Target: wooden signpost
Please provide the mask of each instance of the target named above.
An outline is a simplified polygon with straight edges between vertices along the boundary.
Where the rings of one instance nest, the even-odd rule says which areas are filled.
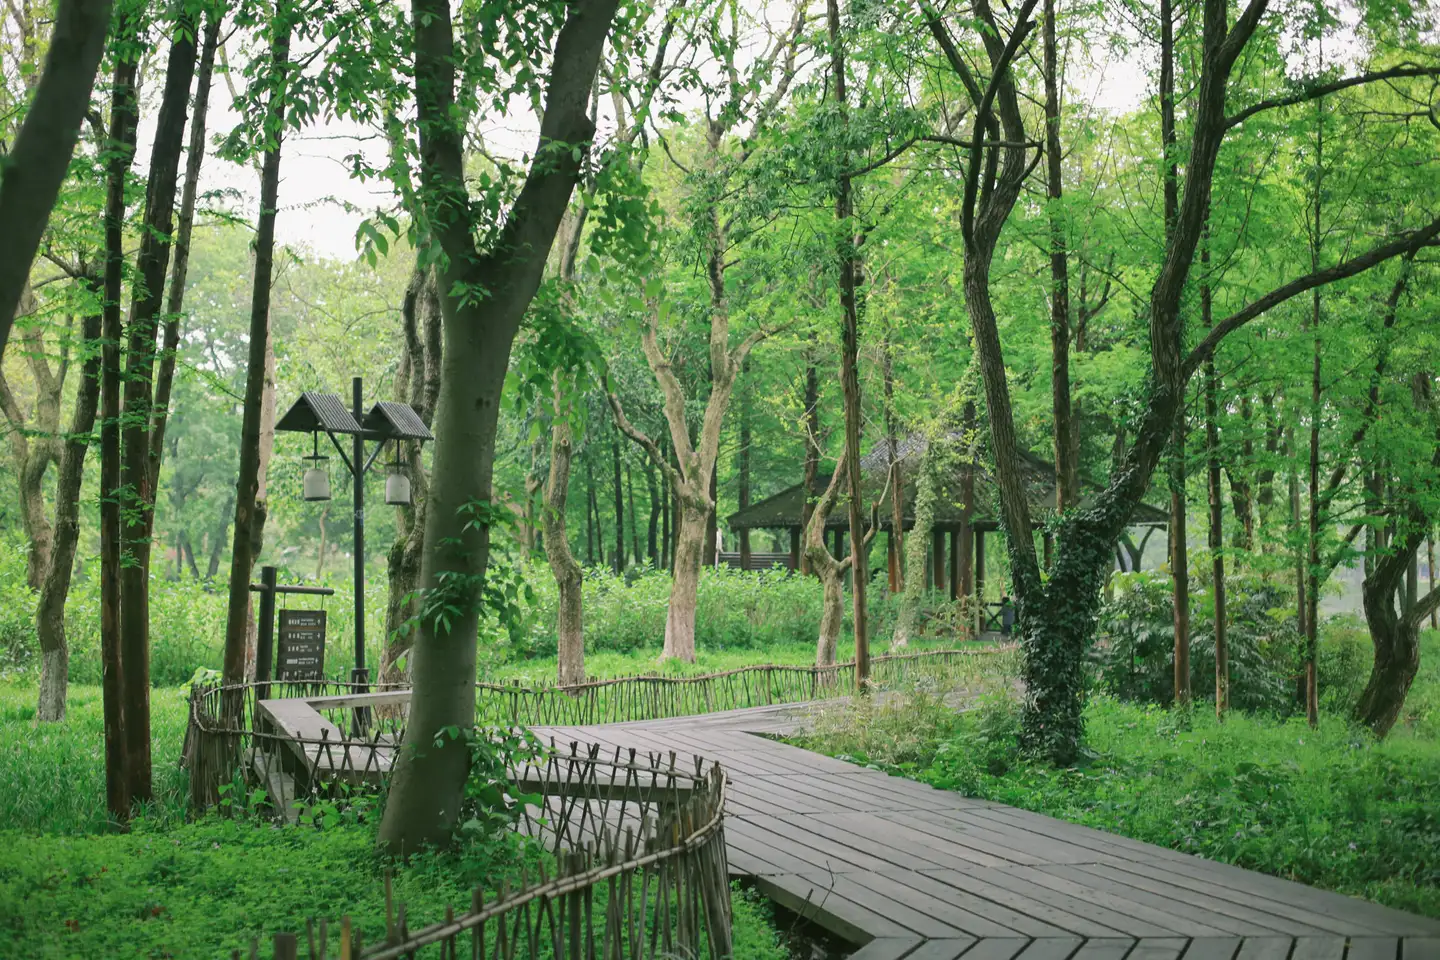
[[[322,611],[300,610],[280,610],[279,615],[278,648],[276,679],[282,681],[319,681],[324,679],[324,666],[326,613]]]

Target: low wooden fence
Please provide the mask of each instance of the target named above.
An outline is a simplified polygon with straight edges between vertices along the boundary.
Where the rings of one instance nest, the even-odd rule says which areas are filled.
[[[393,904],[387,879],[386,928],[380,941],[366,948],[360,929],[348,920],[310,922],[304,934],[282,933],[274,937],[274,957],[358,960],[428,957],[457,958],[462,950],[477,960],[512,960],[517,957],[604,960],[658,960],[662,958],[732,958],[732,924],[723,823],[725,778],[720,766],[684,768],[673,753],[666,757],[574,743],[545,751],[515,771],[521,787],[541,800],[520,810],[515,827],[543,845],[543,859],[537,877],[524,873],[518,887],[489,892],[476,888],[468,905],[447,907],[444,918],[412,931],[404,904]],[[259,956],[258,943],[251,946],[251,957]]]
[[[379,786],[387,779],[395,747],[403,737],[408,690],[396,687],[389,693],[330,682],[197,687],[192,692],[184,758],[190,772],[192,806],[198,810],[220,803],[225,785],[246,782],[262,786],[278,810],[286,813],[305,798],[334,793],[337,786]],[[694,677],[635,676],[591,681],[575,685],[479,683],[476,687],[476,722],[483,726],[575,726],[667,718],[850,696],[856,692],[854,662],[824,667],[804,665],[758,665]],[[1014,669],[1014,646],[890,654],[872,659],[870,684],[879,688],[922,684],[941,689],[980,683]],[[291,704],[303,715],[290,717]]]

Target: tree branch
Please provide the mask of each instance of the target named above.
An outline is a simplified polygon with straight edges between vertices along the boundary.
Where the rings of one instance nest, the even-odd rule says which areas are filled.
[[[678,487],[683,484],[683,478],[666,459],[656,443],[647,435],[638,429],[629,421],[613,388],[607,375],[603,380],[606,396],[617,425],[622,432],[645,451],[672,483]]]
[[[1426,245],[1440,236],[1440,217],[1424,227],[1404,234],[1389,242],[1351,259],[1296,279],[1274,290],[1218,323],[1183,361],[1183,376],[1187,379],[1215,350],[1225,337],[1267,311],[1299,294],[1320,286],[1354,276],[1378,264]]]
[[[1227,130],[1236,127],[1251,117],[1263,111],[1285,107],[1313,100],[1348,88],[1384,80],[1415,77],[1440,77],[1440,66],[1426,67],[1409,64],[1380,71],[1371,72],[1320,84],[1310,83],[1289,94],[1261,101],[1246,108],[1226,119],[1225,126]]]

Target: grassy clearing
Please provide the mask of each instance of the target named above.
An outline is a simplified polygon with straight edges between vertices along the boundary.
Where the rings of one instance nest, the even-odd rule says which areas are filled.
[[[1073,768],[1058,770],[1016,756],[1014,704],[997,700],[961,715],[922,695],[864,712],[832,712],[804,745],[972,796],[1020,807],[1142,840],[1440,918],[1440,742],[1435,735],[1440,703],[1440,634],[1426,636],[1422,672],[1411,691],[1403,724],[1382,744],[1332,711],[1314,731],[1302,719],[1232,714],[1222,725],[1203,707],[1190,716],[1098,696],[1086,707],[1089,757]]]

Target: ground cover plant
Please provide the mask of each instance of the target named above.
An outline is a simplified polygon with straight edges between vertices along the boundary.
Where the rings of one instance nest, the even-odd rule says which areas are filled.
[[[1348,703],[1332,702],[1314,729],[1301,716],[1232,712],[1222,723],[1206,708],[1185,712],[1093,694],[1086,705],[1087,751],[1075,764],[1060,769],[1017,752],[1018,714],[1012,699],[992,699],[976,709],[957,713],[924,693],[857,713],[830,712],[814,734],[799,740],[806,746],[948,789],[1440,918],[1440,705],[1440,632],[1425,635],[1425,659],[1401,722],[1384,742],[1348,721]],[[1353,636],[1326,637],[1323,660],[1338,661]]]

